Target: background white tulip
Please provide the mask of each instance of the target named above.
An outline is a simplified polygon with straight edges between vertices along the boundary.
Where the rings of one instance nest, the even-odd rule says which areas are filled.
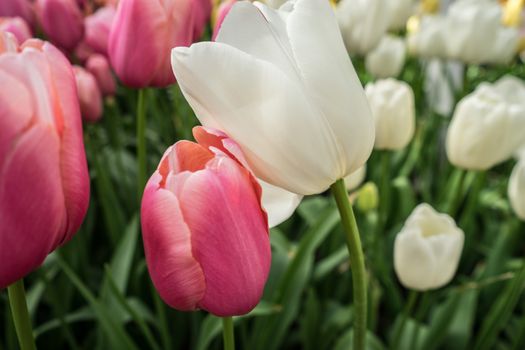
[[[525,220],[525,158],[519,161],[515,166],[512,172],[511,176],[509,180],[508,191],[508,195],[511,205],[513,209],[516,214],[520,219]]]
[[[366,164],[365,164],[354,172],[344,178],[345,185],[347,190],[351,191],[355,189],[361,185],[364,180],[366,176]]]
[[[364,55],[376,47],[387,30],[391,22],[390,12],[391,0],[343,0],[338,3],[336,11],[339,24],[344,40],[347,49],[349,53]]]
[[[185,96],[202,124],[224,131],[240,145],[250,166],[258,177],[267,182],[295,193],[305,195],[323,192],[333,183],[356,170],[366,162],[373,148],[374,136],[374,124],[364,92],[345,49],[333,10],[327,0],[300,0],[284,4],[278,11],[259,3],[240,2],[235,4],[224,20],[215,42],[194,43],[190,48],[179,47],[172,50],[172,64],[176,77]]]
[[[410,16],[416,12],[417,6],[417,0],[390,0],[390,20],[389,29],[397,30],[404,29],[407,21]]]
[[[510,158],[517,150],[522,143],[525,135],[525,105],[514,103],[502,94],[491,84],[483,83],[475,91],[464,98],[458,104],[448,130],[446,144],[447,155],[451,163],[458,167],[471,170],[486,170],[497,164]]]
[[[390,78],[367,84],[365,90],[372,112],[375,122],[376,129],[375,148],[380,149],[398,150],[404,148],[411,140],[414,134],[415,128],[415,114],[414,95],[411,87],[404,82]]]
[[[366,69],[375,77],[382,79],[392,77],[397,77],[400,73],[404,65],[406,56],[406,45],[404,40],[398,37],[391,35],[385,35],[381,40],[375,49],[374,49],[366,55],[365,62]]]
[[[446,18],[442,15],[431,15],[427,16],[423,16],[420,21],[417,30],[408,34],[407,37],[407,44],[409,53],[423,58],[439,58],[447,56],[446,39],[444,34],[446,26]]]
[[[395,239],[394,250],[394,265],[395,271],[401,283],[408,288],[420,291],[439,288],[450,282],[456,272],[463,248],[464,234],[451,217],[437,212],[429,204],[419,204],[409,217]]]

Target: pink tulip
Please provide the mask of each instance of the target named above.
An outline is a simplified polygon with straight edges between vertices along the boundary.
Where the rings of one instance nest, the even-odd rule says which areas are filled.
[[[261,205],[261,188],[250,171],[242,165],[238,146],[223,134],[215,130],[196,127],[193,134],[198,142],[180,141],[166,151],[157,169],[148,182],[143,197],[141,214],[143,237],[148,268],[155,287],[165,302],[176,309],[184,311],[203,309],[218,316],[242,315],[253,309],[260,300],[269,271],[271,259],[267,217]]]
[[[117,75],[125,85],[137,88],[149,86],[163,87],[175,83],[175,78],[171,70],[170,59],[170,50],[176,46],[188,46],[193,41],[193,26],[194,6],[190,0],[120,0],[110,33],[108,49],[111,64]]]
[[[84,19],[85,33],[84,41],[88,45],[96,52],[107,56],[108,40],[111,27],[116,11],[114,7],[110,6],[106,6],[99,9],[94,13]]]
[[[33,5],[29,0],[0,0],[0,16],[5,17],[22,17],[30,26],[34,26],[34,18],[35,20]]]
[[[194,8],[194,35],[193,39],[196,40],[200,39],[210,17],[213,5],[211,0],[192,0]]]
[[[110,68],[109,63],[105,57],[99,54],[94,54],[89,57],[86,63],[86,67],[89,72],[93,74],[103,95],[106,96],[111,96],[115,94],[116,88],[116,83]]]
[[[215,26],[214,27],[212,37],[212,41],[215,41],[215,39],[220,29],[221,25],[224,20],[224,19],[232,7],[236,2],[236,0],[227,0],[223,2],[222,2],[219,7],[217,11]]]
[[[36,39],[29,39],[18,49],[12,35],[0,34],[0,232],[0,288],[4,288],[39,266],[49,253],[69,240],[79,228],[85,215],[89,200],[89,180],[82,136],[82,127],[74,77],[70,64],[60,51],[50,44]]]
[[[5,31],[13,33],[16,37],[19,43],[22,43],[33,36],[30,28],[24,19],[20,17],[2,17],[0,20],[0,31]]]
[[[76,0],[37,0],[36,4],[41,24],[45,33],[53,43],[67,50],[73,50],[80,42],[84,33],[84,26],[82,14]]]
[[[82,118],[87,122],[97,122],[102,116],[102,97],[95,76],[80,66],[73,66],[73,69],[75,77],[79,101]]]

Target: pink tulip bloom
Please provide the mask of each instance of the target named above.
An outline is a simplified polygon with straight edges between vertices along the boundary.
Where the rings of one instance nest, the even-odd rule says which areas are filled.
[[[246,314],[255,307],[260,300],[270,267],[271,255],[267,217],[261,205],[261,187],[248,169],[242,165],[244,161],[237,145],[223,134],[215,130],[196,127],[193,134],[198,142],[180,141],[166,151],[156,171],[149,180],[143,196],[141,215],[144,245],[149,272],[155,286],[163,300],[173,308],[184,311],[203,309],[218,316],[229,316]]]
[[[194,40],[200,39],[207,24],[210,17],[213,5],[211,0],[192,0],[194,8]]]
[[[96,12],[86,17],[84,21],[85,29],[85,33],[84,42],[88,45],[96,52],[107,56],[108,40],[111,27],[116,11],[114,7],[110,6],[106,6],[98,9]]]
[[[87,209],[89,200],[89,180],[82,136],[82,127],[74,77],[71,65],[61,52],[49,43],[34,39],[27,40],[19,49],[16,45],[16,39],[9,33],[0,34],[0,234],[0,289],[23,277],[41,264],[48,254],[71,238],[81,225]]]
[[[175,83],[175,78],[171,70],[170,59],[171,48],[178,46],[187,46],[191,44],[193,37],[193,25],[194,7],[191,0],[120,0],[110,33],[108,49],[111,64],[118,77],[127,86],[138,88],[149,86],[163,87]]]
[[[34,10],[32,3],[28,0],[0,0],[0,16],[5,17],[21,17],[31,26],[33,26],[35,21]]]
[[[13,33],[17,39],[19,43],[22,43],[33,36],[30,28],[24,19],[20,17],[0,17],[0,31],[5,31]]]
[[[80,66],[73,66],[73,69],[75,77],[79,101],[82,118],[87,122],[97,122],[102,116],[102,97],[95,76]]]
[[[84,27],[83,16],[76,0],[37,0],[36,4],[40,22],[45,33],[54,44],[69,51],[74,49],[79,44],[83,37],[84,33]]]
[[[215,26],[214,27],[212,37],[212,41],[215,41],[215,39],[226,16],[232,7],[236,2],[236,0],[227,0],[223,2],[222,2],[219,7],[217,11]]]
[[[103,95],[106,96],[111,96],[115,94],[116,88],[116,83],[111,70],[109,63],[106,58],[102,55],[98,54],[92,54],[88,59],[86,63],[86,67],[89,72],[93,74]]]

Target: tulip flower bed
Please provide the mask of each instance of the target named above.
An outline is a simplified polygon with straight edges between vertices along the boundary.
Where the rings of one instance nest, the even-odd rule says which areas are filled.
[[[23,349],[306,349],[402,349],[525,349],[525,52],[523,45],[524,1],[458,0],[447,8],[446,2],[401,0],[342,0],[330,6],[329,0],[268,1],[264,4],[244,1],[164,0],[77,1],[73,0],[0,0],[0,350]]]

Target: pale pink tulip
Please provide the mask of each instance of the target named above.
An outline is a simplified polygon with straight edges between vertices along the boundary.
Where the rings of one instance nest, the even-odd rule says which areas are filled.
[[[82,136],[82,127],[74,77],[71,65],[59,50],[50,44],[36,39],[29,39],[18,49],[12,35],[0,33],[0,225],[0,288],[4,288],[38,267],[49,253],[69,240],[79,228],[85,215],[89,200],[89,180]]]
[[[75,77],[79,101],[82,118],[87,122],[97,122],[102,116],[102,97],[95,76],[80,66],[73,66],[73,69]]]
[[[88,59],[86,63],[86,68],[89,72],[93,74],[103,95],[106,96],[111,96],[115,94],[116,88],[116,83],[111,70],[109,63],[106,58],[102,55],[98,54],[92,54]]]
[[[164,301],[174,308],[185,311],[203,309],[219,316],[243,315],[253,309],[260,300],[270,267],[271,257],[267,217],[261,205],[261,188],[251,172],[243,166],[238,146],[223,134],[214,130],[196,127],[193,134],[198,142],[180,141],[166,151],[157,169],[148,182],[143,197],[141,215],[144,244],[148,268],[154,284]]]
[[[177,46],[188,46],[192,42],[194,29],[193,24],[195,7],[191,0],[120,0],[110,33],[108,49],[111,64],[117,75],[125,85],[137,88],[152,86],[160,87],[169,85],[175,82],[175,78],[171,70],[170,61],[170,49]]]
[[[96,52],[107,56],[108,40],[111,27],[116,11],[113,6],[107,6],[99,9],[94,13],[84,19],[85,31],[84,41],[88,45]]]
[[[58,46],[67,50],[73,50],[79,44],[83,37],[84,31],[84,24],[82,14],[77,2],[74,0],[37,0],[36,4],[40,22],[45,33],[52,42]]]
[[[5,31],[13,33],[17,39],[19,43],[22,43],[33,36],[30,28],[26,22],[22,17],[0,17],[0,31]]]

